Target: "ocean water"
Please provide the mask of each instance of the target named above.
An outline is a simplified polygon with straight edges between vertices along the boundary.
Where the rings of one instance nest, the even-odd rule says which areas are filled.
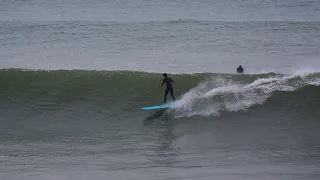
[[[320,111],[320,0],[245,0],[241,1],[223,0],[148,0],[88,0],[52,1],[0,0],[0,180],[98,180],[102,179],[141,180],[193,179],[198,180],[264,180],[320,180]],[[172,109],[160,111],[142,111],[140,107],[163,104],[164,89],[159,87],[163,71],[167,73],[175,80],[174,91],[177,100]],[[235,74],[235,69],[241,64],[246,74]]]

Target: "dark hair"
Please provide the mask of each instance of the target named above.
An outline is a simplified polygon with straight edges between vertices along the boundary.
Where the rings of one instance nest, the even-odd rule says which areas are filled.
[[[162,76],[167,77],[167,74],[165,73],[163,73]]]

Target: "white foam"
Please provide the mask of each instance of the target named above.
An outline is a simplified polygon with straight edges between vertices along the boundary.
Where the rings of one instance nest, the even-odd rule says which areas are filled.
[[[320,85],[320,81],[319,77],[309,77],[313,74],[319,72],[319,71],[307,69],[309,70],[297,71],[291,75],[279,75],[275,77],[269,77],[257,79],[251,83],[245,84],[240,84],[232,81],[221,76],[217,77],[213,77],[200,83],[199,85],[183,95],[181,99],[176,102],[174,106],[175,114],[178,117],[199,115],[203,116],[218,115],[223,111],[239,111],[246,110],[253,105],[262,104],[276,91],[294,91],[306,85]]]
[[[317,80],[310,81],[309,84],[312,85],[316,86],[320,86],[320,79],[315,79]]]

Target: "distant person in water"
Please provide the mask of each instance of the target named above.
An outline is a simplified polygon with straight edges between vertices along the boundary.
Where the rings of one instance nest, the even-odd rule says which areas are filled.
[[[241,65],[237,68],[237,73],[244,73],[244,70]]]
[[[169,77],[168,77],[166,73],[163,73],[162,76],[163,76],[163,80],[161,85],[159,86],[161,87],[165,84],[166,84],[166,88],[164,98],[164,103],[166,103],[166,98],[168,94],[169,90],[171,95],[171,96],[174,101],[175,101],[175,98],[173,94],[173,89],[172,82],[175,82]]]

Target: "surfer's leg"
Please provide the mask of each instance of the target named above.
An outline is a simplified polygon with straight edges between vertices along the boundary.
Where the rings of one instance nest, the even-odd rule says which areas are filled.
[[[173,94],[173,89],[170,89],[170,93],[173,100],[175,101],[175,98]]]
[[[167,89],[165,90],[164,103],[166,103],[166,99],[169,89]]]

